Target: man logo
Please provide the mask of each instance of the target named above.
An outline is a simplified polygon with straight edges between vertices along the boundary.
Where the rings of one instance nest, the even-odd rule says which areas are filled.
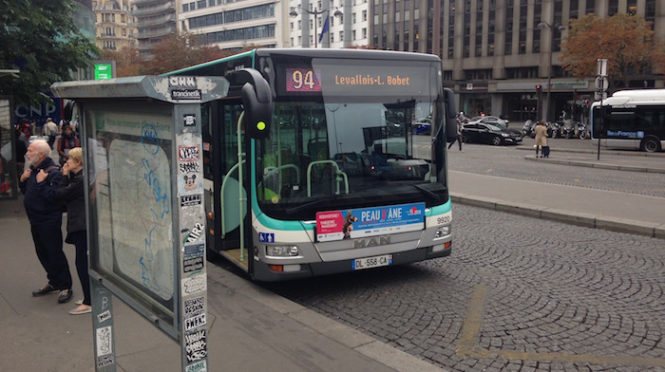
[[[391,243],[390,237],[386,236],[382,236],[378,237],[374,237],[365,239],[358,239],[354,240],[354,248],[363,248],[375,246],[386,245]]]

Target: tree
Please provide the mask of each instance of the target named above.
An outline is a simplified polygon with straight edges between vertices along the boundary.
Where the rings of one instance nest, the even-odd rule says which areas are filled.
[[[53,0],[45,1],[23,0],[0,0],[0,59],[0,69],[20,69],[20,75],[0,77],[0,93],[14,96],[18,104],[30,104],[50,100],[44,93],[53,82],[71,80],[71,71],[89,66],[93,58],[99,55],[99,51],[92,40],[81,34],[74,22],[73,15],[78,4],[75,0]]]
[[[153,58],[149,61],[145,61],[141,69],[141,74],[150,75],[156,75],[200,64],[233,55],[248,50],[255,49],[251,44],[238,51],[222,50],[218,47],[202,42],[201,36],[185,32],[177,32],[172,34],[160,42],[152,51]]]
[[[141,58],[138,50],[130,47],[126,47],[118,51],[113,51],[107,50],[103,51],[102,58],[106,60],[114,60],[116,63],[116,76],[121,77],[136,76],[141,75]]]
[[[576,77],[587,77],[596,75],[597,59],[608,59],[608,73],[612,90],[622,87],[627,87],[631,76],[642,75],[647,75],[659,70],[662,74],[665,70],[665,46],[655,38],[650,22],[641,17],[620,13],[608,18],[602,19],[590,14],[570,22],[571,27],[562,45],[561,61],[563,68]]]

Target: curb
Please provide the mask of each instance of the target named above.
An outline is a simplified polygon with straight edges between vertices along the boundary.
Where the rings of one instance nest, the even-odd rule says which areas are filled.
[[[398,372],[450,372],[396,348],[339,322],[318,313],[272,292],[254,283],[248,281],[243,278],[220,269],[208,271],[208,281],[212,280],[265,306],[270,309],[299,323],[304,327],[308,328],[334,341]]]
[[[604,149],[603,154],[610,155],[630,156],[647,157],[665,157],[665,152],[659,153],[636,152],[622,151],[616,151]],[[552,151],[561,152],[577,153],[592,154],[597,154],[596,150],[575,149],[565,148],[552,148]],[[521,145],[516,147],[517,150],[526,150],[533,151],[533,147]]]
[[[543,158],[536,158],[532,156],[525,156],[525,160],[543,162],[565,165],[584,167],[613,170],[637,172],[654,173],[658,173],[662,174],[665,173],[665,169],[622,165],[603,163],[604,164],[582,161],[566,160]]]
[[[665,239],[665,224],[655,224],[638,221],[597,216],[595,215],[568,211],[560,209],[549,208],[545,208],[533,205],[521,203],[508,204],[496,199],[477,197],[465,194],[455,193],[451,193],[451,200],[456,203],[484,208],[542,219],[555,221],[569,224],[618,232],[628,233],[661,239]]]

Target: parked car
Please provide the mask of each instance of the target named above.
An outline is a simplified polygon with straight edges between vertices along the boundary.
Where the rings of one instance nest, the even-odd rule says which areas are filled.
[[[502,129],[495,125],[479,123],[470,123],[462,126],[462,134],[464,142],[472,142],[493,144],[493,145],[497,146],[509,144],[516,144],[522,141],[521,133],[515,133],[506,129]]]
[[[475,117],[470,120],[468,124],[475,124],[479,123],[493,125],[498,127],[501,129],[506,129],[511,132],[522,137],[523,137],[522,131],[513,129],[508,129],[508,120],[501,119],[495,116],[485,116],[483,117]]]
[[[508,121],[500,118],[496,116],[478,116],[470,119],[468,123],[470,124],[475,123],[480,123],[489,124],[501,127],[507,128],[508,124]]]

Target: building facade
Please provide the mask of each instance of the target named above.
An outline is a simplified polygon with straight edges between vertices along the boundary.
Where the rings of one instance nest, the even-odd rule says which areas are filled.
[[[312,47],[322,48],[329,47],[334,48],[365,47],[369,45],[369,0],[289,0],[289,42],[291,46],[307,48]],[[324,30],[326,19],[328,19],[328,24],[325,34]]]
[[[136,30],[137,48],[143,58],[148,59],[152,58],[152,49],[161,41],[176,31],[177,9],[177,0],[132,0],[131,4],[133,8],[132,13],[136,21]]]
[[[135,37],[136,31],[134,17],[131,12],[131,7],[130,0],[92,0],[92,7],[95,17],[95,27],[96,43],[99,48],[103,50],[107,50],[118,51],[126,47],[132,48],[136,48],[136,41]]]
[[[383,49],[439,54],[443,61],[444,84],[455,91],[459,110],[471,116],[482,113],[507,116],[513,123],[535,118],[538,99],[535,87],[540,84],[545,92],[551,75],[549,119],[556,119],[561,110],[567,110],[577,120],[583,120],[588,103],[594,99],[595,77],[576,79],[563,70],[559,61],[562,41],[570,20],[592,13],[604,19],[620,12],[634,14],[652,22],[656,35],[665,41],[665,1],[659,0],[370,0],[370,45]],[[663,87],[663,75],[639,76],[630,86]],[[550,50],[553,55],[550,75]]]
[[[288,17],[288,3],[271,0],[178,0],[178,29],[197,35],[200,41],[205,44],[217,46],[224,50],[240,50],[249,46],[264,47],[288,47],[288,34],[285,21]]]

